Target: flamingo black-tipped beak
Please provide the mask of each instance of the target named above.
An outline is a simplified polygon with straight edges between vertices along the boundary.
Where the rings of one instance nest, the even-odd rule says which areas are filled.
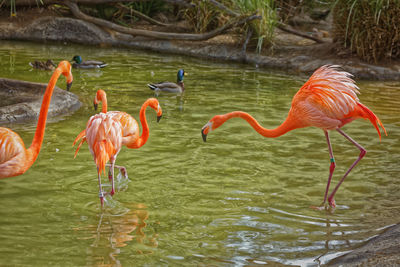
[[[159,122],[161,120],[162,116],[162,115],[158,116],[157,117],[157,122]]]
[[[68,83],[67,84],[67,88],[66,86],[67,91],[70,91],[70,89],[72,86],[72,82]]]
[[[94,106],[94,110],[97,111],[98,105],[99,104],[93,104]]]
[[[207,134],[204,133],[204,129],[202,129],[201,132],[203,141],[206,142]]]

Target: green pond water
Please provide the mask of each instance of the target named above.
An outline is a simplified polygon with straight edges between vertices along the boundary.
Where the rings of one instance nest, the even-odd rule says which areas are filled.
[[[329,154],[323,131],[316,128],[299,129],[273,140],[258,135],[244,120],[233,119],[208,136],[207,144],[202,141],[200,129],[214,115],[239,110],[249,112],[265,127],[274,128],[284,120],[290,107],[291,99],[307,78],[245,65],[227,64],[172,55],[166,55],[126,49],[96,48],[71,45],[49,45],[1,41],[0,46],[0,77],[47,83],[52,72],[32,70],[27,62],[50,58],[57,62],[79,54],[85,59],[105,60],[110,66],[100,70],[73,70],[74,81],[71,91],[78,95],[83,105],[77,112],[48,120],[42,150],[35,164],[24,175],[0,180],[0,266],[204,266],[260,265],[275,262],[290,265],[316,266],[359,246],[391,225],[400,222],[400,166],[400,121],[400,82],[357,82],[361,89],[360,100],[377,114],[390,134],[380,142],[375,129],[368,121],[357,120],[342,129],[367,149],[367,155],[351,173],[336,195],[337,210],[333,213],[313,210],[309,206],[321,204],[329,172]],[[121,149],[116,164],[127,166],[130,182],[122,185],[103,211],[99,204],[96,168],[86,143],[75,160],[72,142],[94,112],[92,102],[97,89],[106,89],[110,110],[126,111],[137,119],[141,105],[154,94],[145,84],[165,80],[175,81],[178,68],[184,68],[189,74],[185,79],[186,93],[182,96],[163,93],[157,97],[163,110],[163,119],[157,124],[155,111],[149,109],[147,113],[151,137],[141,149]],[[359,154],[359,150],[337,133],[332,131],[331,138],[337,165],[333,179],[334,186]],[[31,143],[37,122],[27,124],[5,125],[20,134],[27,146]],[[61,77],[57,85],[65,89],[65,78]],[[108,185],[108,179],[103,176],[103,183]]]

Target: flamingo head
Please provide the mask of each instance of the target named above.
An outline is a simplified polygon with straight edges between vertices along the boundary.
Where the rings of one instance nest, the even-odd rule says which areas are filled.
[[[78,55],[75,55],[72,59],[71,61],[73,61],[77,63],[77,64],[81,64],[82,62],[82,57]]]
[[[187,77],[188,73],[187,73],[182,69],[180,69],[177,74],[177,82],[180,83],[178,82],[183,82],[184,76],[186,75]]]
[[[216,115],[206,124],[203,127],[201,131],[203,140],[205,143],[208,133],[216,129],[221,126],[224,122],[225,120],[223,117],[223,115]]]
[[[159,101],[155,98],[151,98],[147,101],[149,101],[149,106],[154,109],[157,113],[157,122],[159,122],[161,120],[162,116],[162,110],[159,104]]]
[[[57,68],[59,68],[64,76],[66,77],[67,81],[67,88],[66,86],[67,91],[69,91],[72,85],[73,80],[73,76],[71,70],[71,64],[67,61],[61,61],[58,66]]]
[[[98,103],[104,100],[102,99],[106,97],[106,94],[104,90],[100,89],[96,92],[96,95],[93,102],[94,107],[95,111],[96,109],[97,111]]]

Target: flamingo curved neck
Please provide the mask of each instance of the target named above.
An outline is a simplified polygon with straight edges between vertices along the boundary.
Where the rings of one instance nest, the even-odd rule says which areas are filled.
[[[147,121],[145,114],[146,108],[149,106],[150,102],[148,99],[142,106],[140,110],[140,115],[139,113],[140,120],[142,127],[142,133],[140,137],[136,140],[134,148],[139,148],[144,145],[147,141],[149,137],[149,129]]]
[[[31,145],[27,151],[30,157],[32,162],[31,166],[36,159],[40,151],[44,136],[45,129],[49,107],[54,88],[57,81],[62,72],[61,68],[57,68],[54,72],[50,79],[43,97],[42,103],[38,120],[36,131]]]
[[[100,96],[100,100],[102,103],[102,113],[107,113],[107,111],[108,107],[106,94],[103,91]]]
[[[236,111],[234,112],[228,113],[224,115],[223,116],[223,122],[232,118],[238,117],[243,119],[247,121],[250,125],[254,129],[261,135],[265,137],[272,138],[278,137],[296,128],[297,128],[291,119],[290,115],[287,118],[281,125],[274,129],[270,130],[263,127],[249,114],[245,112],[240,111]]]

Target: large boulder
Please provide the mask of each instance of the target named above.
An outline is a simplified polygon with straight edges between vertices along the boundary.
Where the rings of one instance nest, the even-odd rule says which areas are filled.
[[[0,124],[37,120],[40,110],[43,96],[47,86],[47,84],[29,82],[2,78],[0,78]],[[73,112],[80,108],[81,104],[76,95],[65,90],[55,87],[50,104],[48,113],[48,117],[51,117],[68,114]]]

